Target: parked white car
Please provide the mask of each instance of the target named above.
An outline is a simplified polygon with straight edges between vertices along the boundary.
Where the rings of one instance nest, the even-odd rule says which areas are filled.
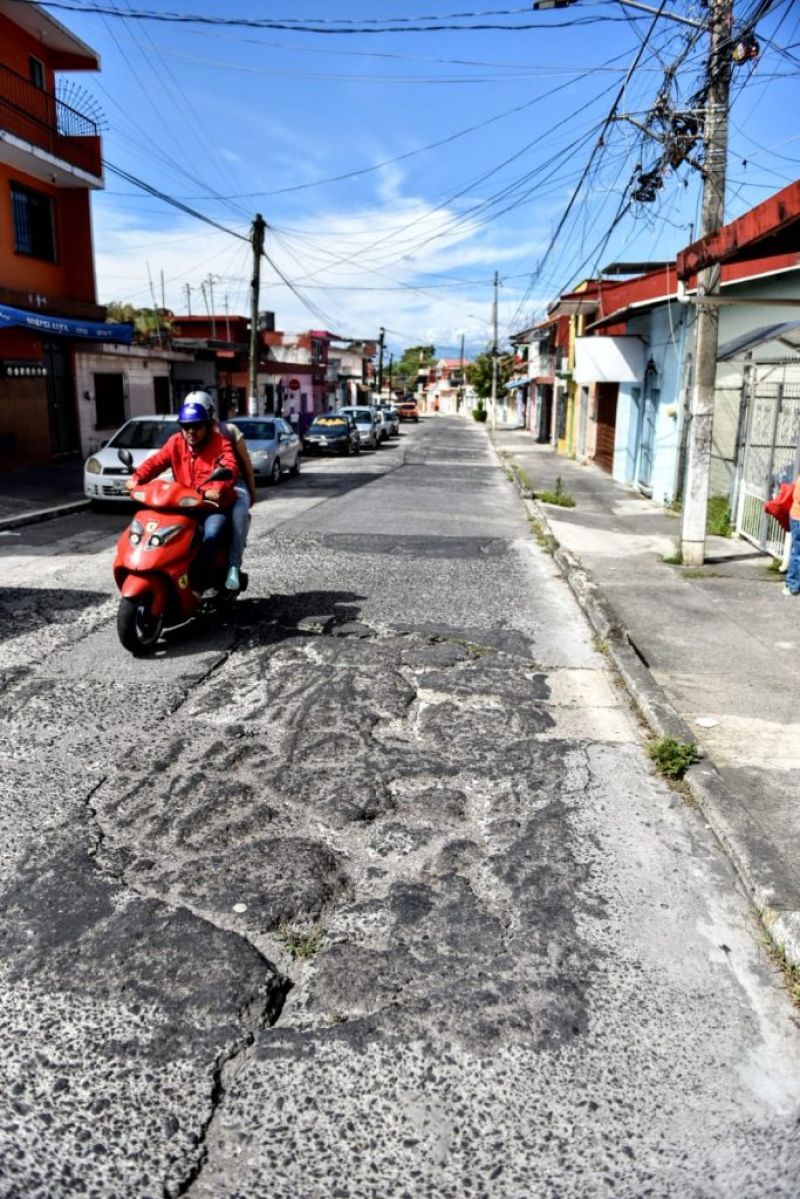
[[[383,427],[382,422],[375,408],[364,406],[348,406],[338,410],[342,413],[351,415],[355,421],[359,433],[362,448],[377,449],[384,439],[382,431]]]
[[[264,480],[275,485],[279,480],[283,470],[295,475],[300,473],[302,448],[300,438],[283,418],[274,416],[262,417],[235,416],[228,423],[236,425],[243,435],[252,461],[256,482]]]
[[[178,428],[176,415],[132,417],[106,442],[104,446],[88,458],[84,467],[84,494],[94,502],[129,502],[129,497],[125,484],[130,472],[119,459],[117,451],[121,448],[130,450],[133,460],[133,466],[136,470],[152,453],[161,447]],[[171,471],[166,471],[163,477],[171,477]]]

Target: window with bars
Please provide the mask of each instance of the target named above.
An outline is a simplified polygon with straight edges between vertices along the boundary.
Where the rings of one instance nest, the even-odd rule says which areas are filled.
[[[12,204],[15,252],[51,262],[56,262],[53,202],[49,196],[12,182],[10,185]]]

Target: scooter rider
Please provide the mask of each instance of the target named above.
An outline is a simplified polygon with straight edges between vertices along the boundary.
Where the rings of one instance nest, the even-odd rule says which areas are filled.
[[[215,428],[203,403],[195,401],[193,392],[187,396],[178,413],[179,432],[169,438],[162,448],[143,462],[126,483],[129,492],[156,477],[170,467],[175,480],[182,485],[196,489],[210,502],[216,503],[223,511],[212,513],[205,517],[199,563],[200,577],[204,585],[218,544],[224,537],[228,518],[226,511],[232,507],[235,497],[234,487],[238,473],[237,461],[229,439]],[[209,476],[220,466],[231,470],[231,480],[209,480]]]
[[[257,496],[255,478],[252,464],[244,437],[234,423],[214,421],[214,427],[230,440],[237,458],[239,477],[235,485],[236,497],[230,514],[232,529],[228,571],[224,586],[230,590],[238,590],[240,585],[240,573],[249,531],[250,509],[255,503]],[[205,407],[210,419],[214,419],[214,401],[207,392],[194,392],[191,397]]]

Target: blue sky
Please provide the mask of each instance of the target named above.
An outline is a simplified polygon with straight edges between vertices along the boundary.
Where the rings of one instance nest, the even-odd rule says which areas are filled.
[[[202,224],[108,172],[106,191],[93,199],[100,299],[151,304],[148,271],[159,303],[162,271],[167,306],[185,312],[187,284],[193,312],[206,310],[200,283],[211,275],[216,311],[246,312],[250,265],[246,237],[253,212],[261,211],[269,225],[264,273],[262,307],[274,309],[280,329],[327,327],[346,336],[373,336],[385,325],[390,349],[425,340],[454,353],[463,331],[472,352],[490,339],[492,275],[501,273],[500,334],[534,319],[557,293],[613,260],[672,258],[697,224],[701,173],[685,164],[670,172],[653,203],[634,203],[622,214],[635,176],[656,163],[661,146],[642,132],[671,64],[677,65],[668,93],[671,109],[687,111],[702,79],[708,38],[701,32],[690,46],[691,26],[626,8],[610,0],[539,14],[522,5],[421,0],[296,0],[290,21],[407,24],[422,14],[459,30],[328,33],[137,21],[129,13],[143,9],[213,17],[282,19],[290,6],[283,0],[170,0],[169,5],[113,0],[119,17],[53,8],[52,13],[101,53],[102,74],[71,77],[105,113],[104,153],[109,162],[202,212],[231,233]],[[733,72],[727,215],[729,220],[799,176],[800,4],[778,0],[758,27],[761,56]],[[676,0],[665,10],[702,22],[704,4]],[[600,130],[624,84],[616,116],[597,147]],[[734,6],[740,21],[757,7],[752,1]],[[467,29],[477,25],[506,24],[514,29]],[[458,20],[447,13],[491,14]],[[101,0],[73,0],[86,8]]]

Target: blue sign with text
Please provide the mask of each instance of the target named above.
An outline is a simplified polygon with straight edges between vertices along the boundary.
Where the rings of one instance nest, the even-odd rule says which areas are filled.
[[[46,335],[54,335],[77,338],[100,342],[132,344],[133,328],[130,324],[109,324],[98,322],[76,320],[17,309],[6,305],[0,305],[0,328],[20,327]]]

